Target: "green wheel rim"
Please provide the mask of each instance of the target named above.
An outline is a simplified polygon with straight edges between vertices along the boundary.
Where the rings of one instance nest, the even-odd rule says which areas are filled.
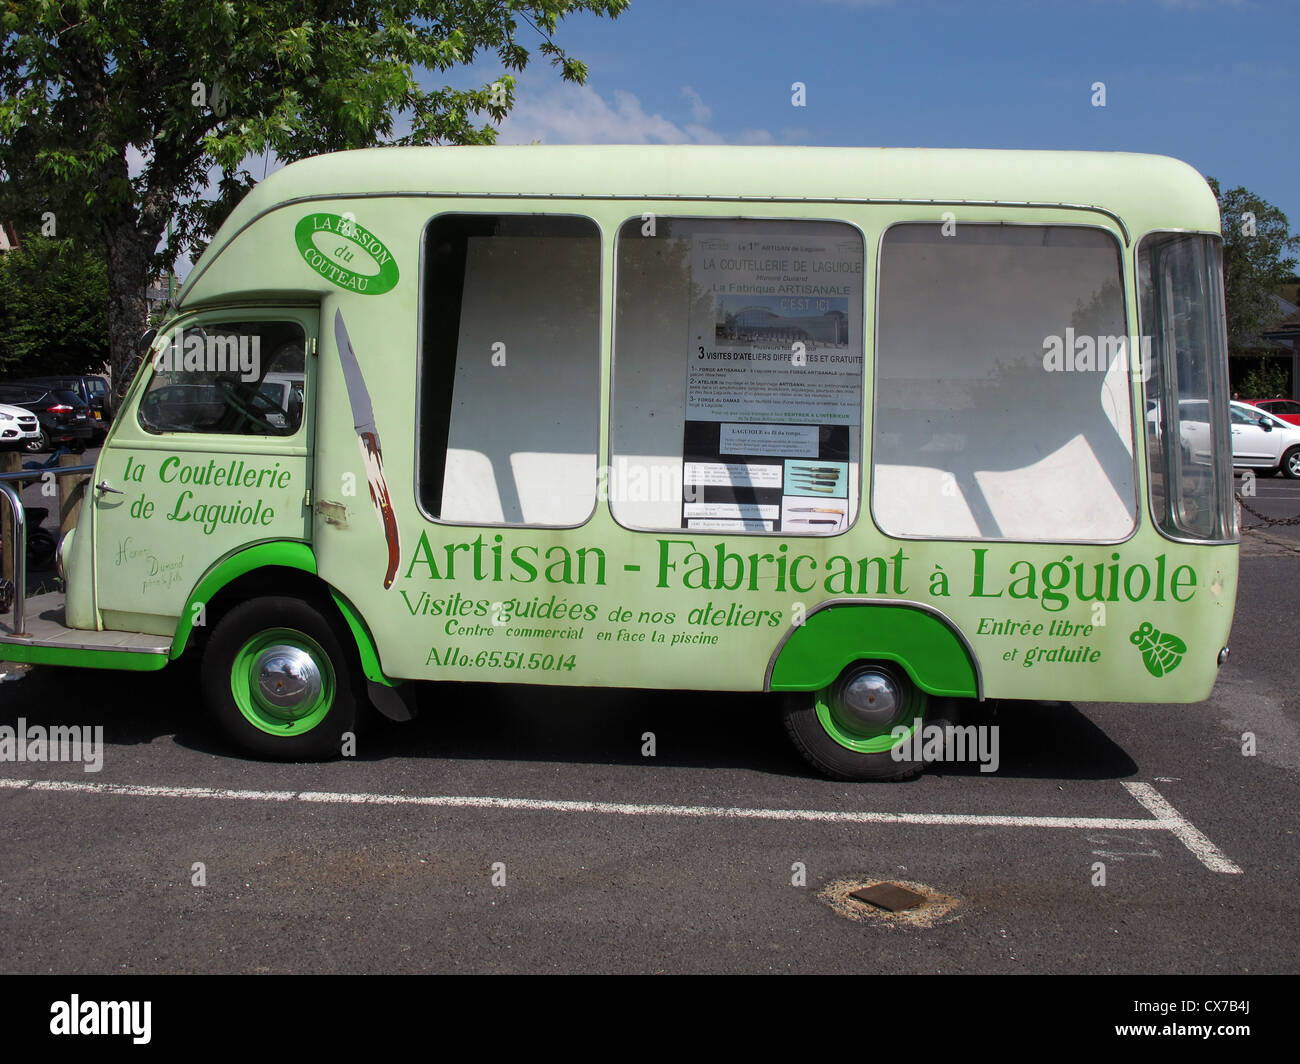
[[[908,692],[899,721],[870,730],[838,711],[832,696],[834,685],[818,690],[814,696],[817,717],[827,735],[840,745],[853,752],[867,754],[886,753],[908,741],[916,730],[916,718],[923,718],[926,705],[926,696],[912,685],[906,684]],[[891,734],[899,726],[906,728],[906,734],[896,740]]]
[[[334,704],[336,685],[334,670],[328,656],[317,642],[299,631],[277,628],[262,631],[250,638],[236,654],[231,670],[231,693],[238,708],[246,720],[261,731],[283,737],[302,735],[317,727],[325,718]],[[289,646],[301,651],[311,658],[320,675],[320,689],[314,698],[294,707],[277,706],[266,698],[258,684],[256,663],[263,652],[275,646]]]

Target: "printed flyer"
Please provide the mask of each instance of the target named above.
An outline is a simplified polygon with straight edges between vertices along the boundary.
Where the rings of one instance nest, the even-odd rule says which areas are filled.
[[[697,234],[692,243],[691,268],[693,285],[709,295],[690,322],[683,455],[683,528],[707,531],[754,531],[826,534],[842,531],[849,525],[849,456],[860,422],[862,355],[861,318],[863,255],[861,241],[835,236]]]

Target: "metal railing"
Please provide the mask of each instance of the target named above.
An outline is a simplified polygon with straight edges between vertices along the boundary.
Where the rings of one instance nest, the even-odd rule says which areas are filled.
[[[14,595],[12,609],[13,636],[24,636],[26,581],[26,519],[20,493],[11,486],[12,482],[44,480],[47,473],[52,473],[56,479],[62,476],[85,474],[94,474],[95,464],[76,466],[62,466],[54,465],[37,469],[26,469],[0,474],[0,494],[7,503],[12,520],[11,542],[5,542],[0,547],[6,551],[13,550]]]

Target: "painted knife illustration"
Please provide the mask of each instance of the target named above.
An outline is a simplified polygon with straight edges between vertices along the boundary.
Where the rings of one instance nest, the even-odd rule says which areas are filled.
[[[388,546],[388,564],[384,582],[385,591],[392,586],[400,561],[400,545],[398,529],[383,471],[381,443],[374,419],[374,413],[367,387],[343,320],[341,310],[337,310],[334,323],[337,348],[367,477],[370,496],[380,520]]]

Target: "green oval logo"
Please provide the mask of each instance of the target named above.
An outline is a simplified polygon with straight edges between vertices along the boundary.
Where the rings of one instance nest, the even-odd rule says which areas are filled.
[[[325,279],[344,289],[367,295],[379,295],[392,290],[399,281],[399,270],[395,259],[382,241],[352,218],[323,212],[307,215],[300,219],[295,228],[295,240],[300,253],[309,267]]]

